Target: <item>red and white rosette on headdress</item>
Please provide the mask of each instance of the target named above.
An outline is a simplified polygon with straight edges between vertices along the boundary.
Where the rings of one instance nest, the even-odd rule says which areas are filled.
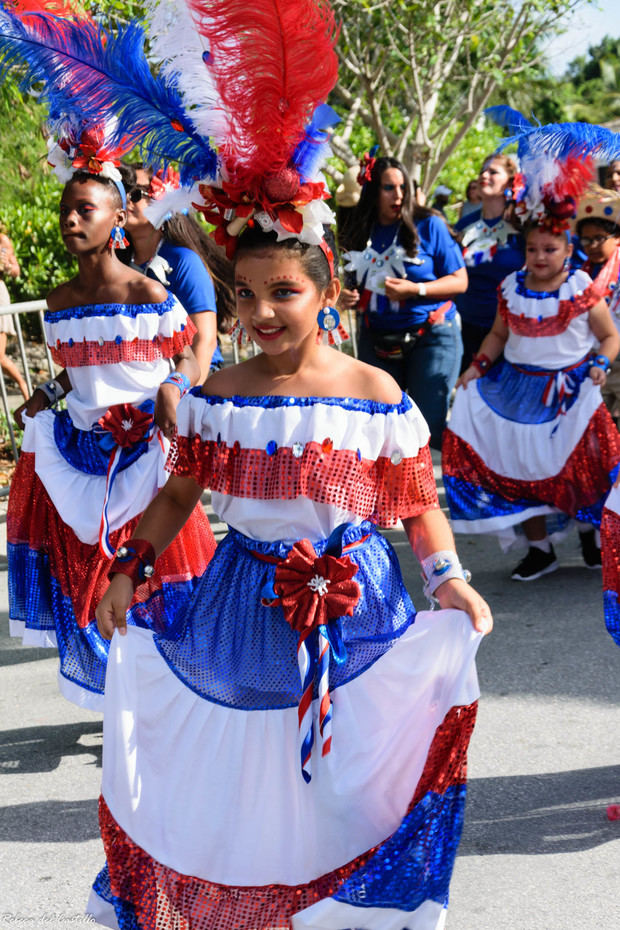
[[[186,214],[193,210],[193,202],[199,195],[198,184],[190,188],[181,186],[179,173],[169,164],[165,169],[159,169],[151,178],[149,186],[149,195],[150,201],[144,209],[144,215],[153,226],[158,229],[175,214]]]
[[[118,144],[113,146],[106,141],[113,129],[112,125],[105,126],[101,124],[84,129],[76,129],[70,122],[55,127],[58,137],[57,142],[52,136],[48,140],[48,152],[47,161],[60,181],[65,185],[78,172],[84,172],[111,180],[118,186],[122,186],[122,178],[119,169],[121,156],[129,149],[126,145]]]

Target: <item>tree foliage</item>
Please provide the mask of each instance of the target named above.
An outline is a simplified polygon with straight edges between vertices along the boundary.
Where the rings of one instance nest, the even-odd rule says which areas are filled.
[[[353,163],[361,126],[370,130],[382,153],[397,156],[428,190],[452,156],[457,150],[498,88],[507,91],[532,77],[541,63],[543,40],[559,30],[564,16],[580,4],[579,0],[385,0],[333,0],[336,13],[342,17],[341,38],[339,45],[340,77],[333,97],[343,116],[343,125],[334,140],[335,153],[346,163]]]

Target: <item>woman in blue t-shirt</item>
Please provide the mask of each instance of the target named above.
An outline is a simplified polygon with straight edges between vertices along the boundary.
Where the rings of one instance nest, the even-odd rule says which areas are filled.
[[[454,227],[461,241],[469,282],[466,292],[459,295],[456,301],[462,324],[463,349],[462,370],[466,370],[494,322],[497,309],[497,290],[500,284],[509,274],[522,268],[525,260],[524,240],[520,232],[506,218],[507,209],[512,200],[512,187],[517,168],[512,158],[497,152],[485,160],[479,175],[478,188],[481,199],[480,207],[460,219]]]
[[[460,250],[443,218],[433,211],[413,203],[409,177],[403,165],[393,157],[380,157],[368,163],[360,200],[339,243],[347,250],[346,278],[341,303],[344,308],[355,307],[360,315],[359,356],[361,360],[388,371],[419,406],[431,430],[431,445],[439,450],[451,392],[458,376],[462,346],[453,298],[467,288],[467,276]]]
[[[144,208],[151,200],[156,198],[164,185],[161,180],[156,185],[150,171],[139,165],[122,166],[123,180],[128,196],[126,230],[132,249],[131,260],[149,276],[156,278],[176,296],[190,316],[197,330],[192,349],[201,369],[201,377],[203,382],[211,371],[221,367],[223,360],[217,337],[218,332],[229,332],[234,319],[233,277],[231,264],[197,222],[185,214],[173,213],[158,229],[145,217]]]

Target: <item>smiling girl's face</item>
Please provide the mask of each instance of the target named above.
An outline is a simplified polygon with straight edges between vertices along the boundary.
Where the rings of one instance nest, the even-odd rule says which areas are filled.
[[[235,268],[235,290],[238,316],[250,338],[254,340],[267,355],[277,355],[309,345],[316,344],[318,331],[317,315],[326,304],[334,303],[337,296],[337,283],[332,282],[324,292],[320,291],[315,283],[306,273],[299,257],[285,249],[268,249],[239,255]]]
[[[567,275],[565,264],[572,253],[572,245],[564,233],[555,234],[541,227],[535,227],[527,234],[526,247],[526,265],[529,275],[531,288],[542,290],[556,290]]]

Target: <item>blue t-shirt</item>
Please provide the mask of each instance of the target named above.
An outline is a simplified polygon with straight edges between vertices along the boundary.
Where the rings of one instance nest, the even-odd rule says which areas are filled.
[[[189,315],[205,312],[216,312],[216,298],[213,282],[201,258],[191,249],[168,242],[164,239],[161,243],[157,255],[165,260],[170,269],[166,271],[167,287],[178,299]],[[217,344],[210,365],[223,363],[223,357]],[[158,277],[152,269],[148,268],[146,273],[151,277]]]
[[[522,268],[525,260],[525,244],[522,236],[516,232],[508,235],[506,244],[499,244],[493,256],[467,268],[469,282],[467,291],[455,298],[457,307],[463,321],[477,326],[490,328],[495,318],[497,307],[497,287],[509,274]],[[456,232],[463,232],[473,225],[481,221],[481,207],[475,211],[461,218],[455,225]],[[501,221],[502,217],[498,217],[492,220],[485,219],[484,224],[491,230]]]
[[[465,265],[459,247],[452,237],[446,224],[441,218],[432,215],[416,222],[416,227],[419,239],[418,249],[414,260],[405,255],[403,259],[407,280],[417,283],[430,282],[453,273]],[[368,309],[368,321],[371,328],[384,331],[396,331],[422,325],[428,318],[429,314],[446,304],[446,300],[414,297],[396,303],[388,299],[385,295],[372,293]],[[378,252],[384,251],[394,239],[401,224],[397,222],[388,226],[376,224],[371,233],[371,245]],[[444,318],[449,319],[455,316],[456,310],[453,303],[448,301],[451,305]]]

